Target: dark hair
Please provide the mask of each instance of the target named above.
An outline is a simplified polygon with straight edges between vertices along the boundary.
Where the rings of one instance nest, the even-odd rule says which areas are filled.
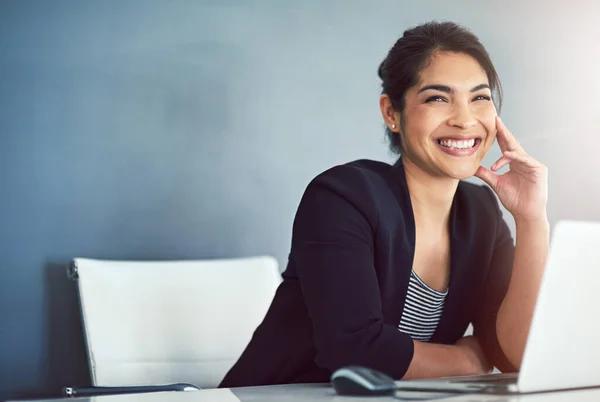
[[[457,24],[450,22],[438,22],[434,21],[417,26],[405,31],[402,36],[389,51],[386,57],[379,67],[378,74],[382,81],[382,94],[388,95],[395,110],[402,113],[405,106],[405,93],[418,82],[420,72],[427,67],[435,53],[442,51],[449,51],[467,54],[477,60],[487,75],[495,103],[499,112],[502,102],[502,89],[498,75],[486,50],[477,37],[467,29]],[[403,147],[400,135],[386,128],[386,132],[390,145],[390,150],[397,154],[401,153]]]

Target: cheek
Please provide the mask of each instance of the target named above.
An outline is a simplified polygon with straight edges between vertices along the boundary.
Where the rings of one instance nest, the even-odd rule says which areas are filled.
[[[497,115],[495,107],[490,103],[488,107],[482,108],[479,111],[479,121],[483,126],[486,132],[487,136],[484,145],[483,150],[486,154],[490,150],[496,138],[496,115]]]
[[[489,143],[491,145],[496,137],[496,109],[492,107],[485,110],[481,110],[479,116],[479,121],[485,130],[487,136],[486,143]]]
[[[495,138],[496,129],[496,125],[495,121],[497,114],[495,107],[490,102],[490,106],[479,110],[479,120],[484,127],[488,135],[493,135]]]
[[[420,141],[427,140],[434,131],[444,122],[447,117],[444,112],[438,109],[430,107],[423,107],[419,108],[416,108],[410,111],[410,115],[407,114],[406,123],[406,131],[411,140]]]

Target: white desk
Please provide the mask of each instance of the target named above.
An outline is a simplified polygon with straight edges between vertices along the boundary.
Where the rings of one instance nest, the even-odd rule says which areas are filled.
[[[347,402],[385,402],[403,400],[390,397],[346,397],[338,396],[331,387],[325,384],[296,384],[288,385],[253,387],[226,389],[208,389],[199,391],[118,395],[87,398],[77,398],[42,400],[36,402],[44,402],[73,401],[84,402],[163,402],[167,401],[180,402],[306,402],[324,401]],[[518,396],[478,395],[459,395],[442,399],[436,401],[461,402],[552,402],[600,402],[600,388],[585,390],[557,392]]]

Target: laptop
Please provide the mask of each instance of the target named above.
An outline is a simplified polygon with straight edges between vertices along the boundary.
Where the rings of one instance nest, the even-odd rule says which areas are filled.
[[[542,280],[521,366],[520,373],[494,374],[479,376],[452,377],[430,380],[402,380],[396,382],[399,390],[410,391],[461,392],[476,392],[510,394],[519,394],[594,387],[600,387],[600,222],[563,220],[557,223],[552,233],[550,251]]]

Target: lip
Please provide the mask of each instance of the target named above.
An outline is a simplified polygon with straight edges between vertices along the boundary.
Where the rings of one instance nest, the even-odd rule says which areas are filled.
[[[436,142],[442,139],[448,139],[458,141],[476,139],[483,140],[483,137],[480,135],[463,135],[461,136],[441,136],[435,139]]]
[[[463,136],[457,137],[449,136],[447,137],[441,137],[434,140],[437,147],[445,153],[452,156],[459,157],[467,157],[471,156],[477,152],[483,141],[481,137],[477,136]],[[438,142],[442,139],[449,139],[458,141],[475,139],[475,143],[474,147],[461,149],[455,148],[449,148],[442,145]]]

